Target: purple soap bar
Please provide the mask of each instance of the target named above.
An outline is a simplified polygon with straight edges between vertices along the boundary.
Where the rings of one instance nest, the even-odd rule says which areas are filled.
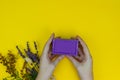
[[[76,56],[78,52],[78,40],[66,39],[53,39],[52,48],[52,54],[56,54],[67,55]]]

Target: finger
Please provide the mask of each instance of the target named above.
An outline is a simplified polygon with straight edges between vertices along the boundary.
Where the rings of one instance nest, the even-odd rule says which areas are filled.
[[[51,57],[50,60],[52,62],[53,62],[60,56],[57,55],[55,55]]]
[[[51,51],[49,51],[48,55],[48,59],[49,59],[51,63],[56,56],[57,58],[57,55],[53,55]]]
[[[73,56],[72,58],[74,58],[77,62],[82,63],[85,59],[85,57],[81,49],[79,48],[78,47],[78,52],[77,56]]]
[[[59,57],[52,63],[55,65],[56,66],[58,62],[64,58],[64,55],[63,55]]]
[[[52,52],[52,42],[51,42],[48,53],[48,58],[50,61],[51,63],[54,59],[55,60],[56,55],[53,55]]]
[[[44,49],[44,54],[42,54],[47,56],[50,46],[54,37],[54,33],[53,33],[47,42]]]
[[[84,61],[85,61],[85,57],[81,50],[79,48],[78,51],[78,56],[75,56],[73,57],[81,63]]]
[[[78,36],[77,37],[78,41],[79,39],[81,46],[82,44],[84,55],[85,53],[86,58],[89,58],[90,56],[90,54],[87,46],[83,40]]]
[[[81,62],[85,60],[85,56],[79,48],[78,51],[79,62]]]
[[[73,57],[77,62],[82,63],[82,61],[81,57],[77,56],[78,57],[73,56]]]

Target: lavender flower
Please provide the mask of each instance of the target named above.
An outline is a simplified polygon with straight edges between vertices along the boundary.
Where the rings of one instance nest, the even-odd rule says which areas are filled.
[[[17,48],[19,55],[20,53],[20,57],[21,55],[23,59],[24,57],[25,62],[24,63],[23,69],[21,71],[21,72],[23,75],[23,77],[29,77],[29,80],[35,80],[35,79],[37,76],[39,70],[37,69],[39,69],[39,65],[40,59],[38,53],[37,45],[35,41],[34,44],[34,45],[36,52],[35,53],[31,51],[30,47],[29,46],[29,42],[27,42],[27,49],[24,49],[25,53],[24,55],[21,50],[20,50],[18,46],[15,47]],[[25,70],[26,72],[26,74],[23,73],[23,70]],[[32,68],[31,66],[32,63]],[[29,64],[30,64],[30,65],[29,66]]]
[[[5,80],[35,80],[37,76],[39,69],[39,65],[40,59],[38,53],[37,45],[35,41],[34,44],[34,46],[36,51],[35,53],[31,51],[30,47],[29,46],[29,42],[27,42],[27,49],[24,49],[25,53],[24,55],[23,52],[18,48],[20,47],[16,46],[17,49],[19,54],[20,54],[20,55],[25,61],[22,69],[20,70],[21,72],[19,73],[19,70],[18,72],[15,66],[16,66],[15,64],[17,60],[17,57],[15,55],[14,56],[10,50],[9,53],[8,52],[7,57],[1,55],[3,54],[0,54],[0,63],[4,65],[5,67],[6,65],[6,72],[10,74],[11,75],[2,79]],[[21,73],[21,77],[20,75]]]
[[[25,48],[24,50],[27,56],[34,62],[38,64],[39,62],[39,58],[37,46],[35,41],[34,43],[34,45],[36,52],[36,53],[31,52],[29,45],[29,42],[27,42],[27,51]],[[20,49],[19,50],[18,46],[16,46],[17,49],[19,54],[24,58],[26,57],[22,54],[22,53]]]

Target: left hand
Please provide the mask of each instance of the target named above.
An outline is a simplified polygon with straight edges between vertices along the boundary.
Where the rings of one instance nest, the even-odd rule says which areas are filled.
[[[64,56],[60,56],[52,55],[51,52],[52,54],[51,47],[52,47],[51,44],[54,37],[54,35],[53,33],[47,42],[44,48],[43,53],[40,60],[40,67],[38,75],[36,79],[37,80],[49,80],[52,75],[53,72],[57,64]]]

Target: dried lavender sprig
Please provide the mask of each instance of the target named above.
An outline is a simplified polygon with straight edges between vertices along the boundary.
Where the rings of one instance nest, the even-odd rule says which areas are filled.
[[[1,55],[1,59],[0,60],[2,60],[2,63],[5,67],[6,65],[6,72],[10,74],[11,75],[5,78],[2,79],[4,80],[14,80],[12,79],[16,80],[15,79],[19,80],[17,79],[22,80],[19,75],[18,72],[15,67],[16,59],[18,59],[14,56],[16,55],[13,55],[11,51],[8,50],[9,52],[7,56],[6,57]]]
[[[31,58],[28,57],[23,55],[22,51],[17,47],[19,46],[16,46],[17,49],[19,54],[21,55],[19,56],[23,56],[22,57],[25,61],[25,63],[26,61],[29,66],[31,69],[30,65],[34,62],[32,62]],[[29,49],[29,51],[30,51],[30,50]]]
[[[34,66],[33,67],[38,71],[39,66],[38,65],[40,61],[40,59],[38,53],[37,45],[36,42],[34,41],[34,46],[37,52],[37,53],[33,53],[33,52],[32,53],[29,46],[29,42],[27,42],[27,50],[25,49],[24,50],[27,56],[25,56],[25,58],[23,57],[24,59],[28,63],[28,66],[29,64],[33,64],[34,63]],[[19,48],[18,49],[19,51],[18,52],[21,52],[19,54],[22,54],[23,55]],[[27,56],[29,56],[27,57]],[[32,60],[32,62],[31,61]]]
[[[36,48],[37,53],[35,53],[31,52],[29,45],[29,42],[27,42],[27,51],[25,48],[24,50],[28,57],[34,62],[38,64],[39,62],[39,57],[37,47],[36,42],[34,42],[35,50]],[[20,49],[19,49],[17,45],[16,47],[20,55],[24,58],[26,57],[22,54],[22,53]]]
[[[27,49],[30,53],[31,51],[29,46],[29,42],[27,42]]]
[[[36,50],[36,54],[35,54],[37,58],[39,64],[40,60],[40,56],[38,54],[38,48],[36,42],[34,40],[34,45]]]
[[[24,59],[25,57],[22,53],[18,46],[16,46],[17,49],[19,54],[20,54],[20,57],[21,55]]]
[[[32,52],[31,51],[29,46],[29,42],[27,42],[27,51],[25,48],[24,50],[27,55],[30,59],[32,59],[33,62],[39,63],[39,59],[38,54],[37,46],[35,42],[34,43],[35,48],[37,52],[36,54]]]
[[[25,52],[30,59],[34,62],[38,63],[38,61],[37,57],[34,53],[30,52],[25,49],[24,50]]]
[[[25,75],[30,76],[31,75],[31,76],[34,76],[34,78],[28,80],[35,80],[35,79],[37,75],[39,70],[39,62],[40,62],[40,59],[38,54],[38,48],[37,48],[37,45],[36,42],[34,41],[34,46],[36,51],[34,54],[31,50],[29,46],[29,42],[27,42],[27,49],[24,49],[24,50],[27,56],[23,57],[25,59],[25,62],[27,62],[26,67],[24,69],[28,71],[27,74],[25,74]],[[17,47],[17,49],[20,55],[23,56],[23,54],[22,51],[20,51],[20,49]],[[31,67],[31,64],[32,64],[32,67]],[[28,79],[27,77],[26,79]],[[32,60],[30,61],[30,60]],[[32,62],[31,62],[32,61]],[[29,73],[28,73],[29,72]],[[23,76],[24,76],[24,75]]]
[[[36,51],[36,55],[38,52],[37,45],[35,41],[34,42],[34,46],[37,52]]]

